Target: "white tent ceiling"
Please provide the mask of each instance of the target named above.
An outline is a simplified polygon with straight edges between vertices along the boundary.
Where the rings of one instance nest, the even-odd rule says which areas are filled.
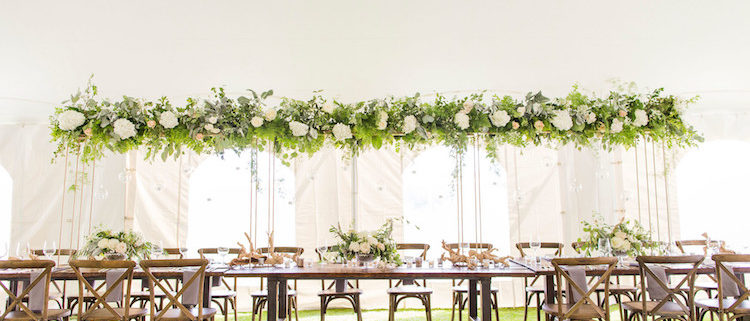
[[[92,72],[103,96],[116,97],[123,94],[148,97],[166,95],[181,100],[184,96],[206,94],[211,86],[224,86],[236,94],[247,88],[275,89],[277,94],[303,98],[319,88],[343,100],[439,91],[469,91],[485,89],[514,94],[537,89],[560,95],[576,81],[586,88],[602,91],[611,77],[637,82],[642,87],[666,86],[670,93],[705,96],[701,108],[742,108],[750,95],[750,19],[750,2],[744,1],[466,1],[257,1],[177,1],[90,1],[3,1],[0,5],[0,123],[42,123],[57,103],[82,86]]]

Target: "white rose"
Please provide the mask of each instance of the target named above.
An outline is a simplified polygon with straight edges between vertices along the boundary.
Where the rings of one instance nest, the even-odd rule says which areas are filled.
[[[474,107],[474,102],[471,100],[467,100],[463,103],[463,107],[462,112],[468,114]]]
[[[333,134],[336,140],[344,140],[349,139],[353,137],[352,134],[350,127],[347,125],[339,123],[337,123],[333,128]]]
[[[589,112],[587,116],[586,114],[585,121],[588,124],[590,124],[596,121],[597,118],[595,113],[593,112]]]
[[[525,114],[526,108],[523,106],[519,107],[515,110],[521,115],[519,116],[523,116]]]
[[[353,252],[359,252],[360,246],[358,243],[354,242],[351,242],[349,246],[349,250]]]
[[[67,110],[59,115],[57,119],[59,128],[63,130],[74,130],[85,123],[85,116],[81,113],[77,111],[73,110]]]
[[[161,112],[159,119],[159,124],[163,126],[165,128],[170,129],[176,127],[178,124],[178,119],[176,115],[172,112],[170,111],[166,111],[162,113]]]
[[[380,251],[384,251],[385,249],[385,245],[382,243],[378,243],[377,246]]]
[[[318,135],[318,131],[313,128],[310,128],[309,132],[310,136],[314,139],[317,139]]]
[[[627,251],[631,248],[631,244],[626,239],[618,237],[613,237],[611,241],[613,249],[623,251]]]
[[[333,100],[328,100],[330,101],[326,101],[322,106],[322,110],[327,113],[332,113],[335,109],[337,107]]]
[[[460,129],[464,130],[468,128],[470,124],[469,123],[470,121],[469,116],[464,113],[460,112],[456,114],[454,118],[454,122]]]
[[[261,126],[263,124],[264,120],[263,118],[256,116],[255,116],[251,118],[251,122],[252,126],[256,127],[256,128]]]
[[[405,134],[407,134],[415,130],[417,126],[418,123],[416,117],[412,115],[409,115],[404,118],[404,122],[403,127],[402,129]]]
[[[216,124],[218,120],[218,117],[214,116],[212,116],[207,119],[209,123],[214,124]]]
[[[211,124],[209,123],[205,125],[204,128],[209,131],[212,131],[214,128],[215,127]]]
[[[214,129],[210,130],[211,133],[216,134],[220,133],[221,131],[221,129],[217,128],[212,128]]]
[[[570,115],[567,111],[563,110],[552,111],[554,115],[550,122],[558,129],[561,130],[569,130],[573,125],[573,121]]]
[[[125,254],[127,249],[127,245],[124,243],[120,242],[115,248],[114,250],[118,253],[123,254]]]
[[[303,136],[307,134],[309,126],[303,123],[296,121],[290,121],[289,123],[289,127],[291,130],[293,135],[296,136]]]
[[[136,133],[135,126],[132,122],[127,119],[121,118],[115,121],[113,125],[115,134],[119,136],[120,139],[126,139],[135,136]]]
[[[97,244],[98,248],[105,249],[103,248],[107,248],[108,244],[108,239],[100,239]]]
[[[623,122],[618,119],[614,119],[612,122],[611,127],[611,132],[614,133],[618,133],[622,131],[623,129]]]
[[[366,239],[367,242],[371,244],[377,244],[378,242],[375,238],[371,236],[367,236]]]
[[[614,236],[620,238],[625,239],[627,238],[627,234],[621,231],[619,231],[615,233]]]
[[[633,121],[633,125],[637,127],[641,127],[647,125],[649,120],[647,114],[645,110],[644,110],[639,109],[635,111],[635,120]]]
[[[386,112],[382,111],[380,111],[378,115],[378,119],[377,128],[379,130],[385,130],[387,127],[388,114]]]
[[[269,109],[264,112],[264,116],[265,120],[270,121],[274,120],[276,118],[277,114],[276,110],[271,108],[272,109]]]
[[[360,244],[360,252],[365,254],[369,254],[371,249],[371,245],[369,243],[365,242],[361,243]]]
[[[533,114],[537,114],[541,112],[542,110],[542,105],[539,103],[533,103],[531,106],[531,111]]]
[[[497,111],[496,111],[490,115],[490,119],[492,124],[497,127],[503,127],[510,121],[510,117],[507,111],[501,110]]]

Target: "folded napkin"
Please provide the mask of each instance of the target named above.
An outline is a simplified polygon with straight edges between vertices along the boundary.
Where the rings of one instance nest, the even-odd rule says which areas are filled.
[[[124,269],[111,269],[106,272],[106,288],[109,289],[114,286],[116,281],[120,278],[120,276],[127,271]],[[121,302],[123,297],[123,281],[117,284],[114,290],[113,290],[107,295],[106,300],[108,302]]]
[[[406,279],[402,279],[402,285],[406,286],[409,285],[413,285],[415,280],[412,278],[404,278]]]
[[[663,287],[661,287],[654,277],[650,273],[646,272],[647,289],[646,289],[650,299],[655,300],[661,300],[667,297],[668,293]],[[660,280],[666,285],[670,285],[666,274],[666,268],[660,266],[652,265],[648,265],[647,268],[653,272],[659,280]]]
[[[33,311],[43,311],[46,299],[45,292],[46,282],[46,278],[43,278],[29,291],[28,296],[29,297],[28,304],[29,309]],[[33,281],[43,273],[43,271],[32,271],[30,274],[30,278],[27,286],[30,286]]]
[[[724,297],[739,297],[740,293],[739,288],[735,281],[722,269],[720,269],[721,277],[721,284],[722,292]],[[732,267],[724,265],[730,273],[735,274]]]
[[[335,291],[338,292],[344,292],[346,288],[347,282],[345,279],[336,279],[335,282]]]
[[[568,304],[573,304],[577,302],[582,299],[586,291],[588,291],[588,286],[586,278],[586,272],[584,267],[569,267],[564,269],[569,275],[571,280],[585,292],[580,293],[571,286],[570,281],[567,286]]]
[[[221,276],[217,276],[215,277],[211,277],[211,286],[213,287],[217,287],[221,286],[222,277]]]
[[[197,306],[199,302],[200,279],[196,279],[193,283],[189,284],[187,288],[185,288],[182,297],[182,304],[188,306]],[[199,271],[195,270],[189,270],[187,269],[183,271],[183,284],[185,284]]]

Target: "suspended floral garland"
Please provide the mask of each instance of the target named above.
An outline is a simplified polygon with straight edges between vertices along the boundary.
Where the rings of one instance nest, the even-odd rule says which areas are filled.
[[[317,94],[307,101],[285,98],[276,106],[269,106],[265,100],[274,93],[269,90],[260,94],[250,90],[249,95],[235,98],[227,97],[223,88],[213,88],[211,99],[188,98],[184,106],[175,106],[165,97],[152,101],[124,96],[119,102],[97,98],[97,87],[90,83],[86,89],[71,96],[51,117],[52,138],[58,145],[56,157],[67,149],[80,150],[84,162],[101,158],[106,150],[123,153],[140,148],[147,150],[147,158],[177,156],[187,149],[200,153],[221,153],[226,150],[261,149],[272,146],[280,157],[288,160],[303,154],[313,154],[327,144],[356,153],[367,148],[380,148],[385,145],[410,148],[436,143],[449,146],[460,152],[466,149],[472,136],[480,136],[492,158],[500,145],[525,146],[547,144],[556,145],[573,144],[579,148],[595,145],[610,148],[614,146],[632,147],[643,138],[665,143],[668,147],[681,147],[693,145],[703,139],[681,117],[689,100],[682,100],[672,95],[664,96],[660,88],[646,95],[629,94],[612,91],[605,99],[584,95],[575,85],[567,97],[550,99],[538,92],[527,94],[524,100],[479,93],[464,97],[448,98],[439,94],[430,102],[421,101],[419,94],[410,97],[378,99],[348,103],[327,99]]]

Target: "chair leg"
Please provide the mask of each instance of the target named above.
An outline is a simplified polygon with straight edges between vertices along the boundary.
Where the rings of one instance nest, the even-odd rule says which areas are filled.
[[[391,294],[389,296],[389,305],[388,320],[390,321],[394,321],[395,319],[395,299],[394,301],[395,295]]]
[[[533,300],[533,295],[535,294],[527,292],[526,295],[526,302],[524,308],[524,321],[527,321],[528,312],[529,306],[531,303],[532,298]]]
[[[424,302],[426,315],[426,320],[428,321],[432,321],[431,308],[431,297],[430,295],[426,295],[424,298]]]
[[[459,293],[458,296],[458,321],[461,321],[462,319],[462,313],[464,305],[463,304],[463,297],[461,293]]]
[[[497,295],[498,294],[493,292],[492,294],[493,300],[493,307],[495,311],[495,317],[496,321],[500,321],[499,316],[499,304]]]
[[[298,310],[297,304],[297,300],[296,297],[293,297],[294,310],[295,318],[296,321],[299,321]]]
[[[320,311],[321,321],[325,321],[326,308],[327,304],[327,300],[325,296],[321,296],[321,306]]]
[[[541,321],[541,314],[542,306],[541,295],[540,293],[536,293],[536,307],[537,321]]]
[[[455,312],[456,304],[456,300],[457,294],[455,293],[453,293],[452,298],[451,319],[451,321],[454,321]]]
[[[357,319],[358,321],[362,321],[362,316],[360,303],[360,299],[359,295],[355,295],[354,298],[355,306],[355,310],[357,315]]]
[[[237,312],[237,297],[233,298],[231,301],[232,310],[233,308],[234,321],[238,321]]]

